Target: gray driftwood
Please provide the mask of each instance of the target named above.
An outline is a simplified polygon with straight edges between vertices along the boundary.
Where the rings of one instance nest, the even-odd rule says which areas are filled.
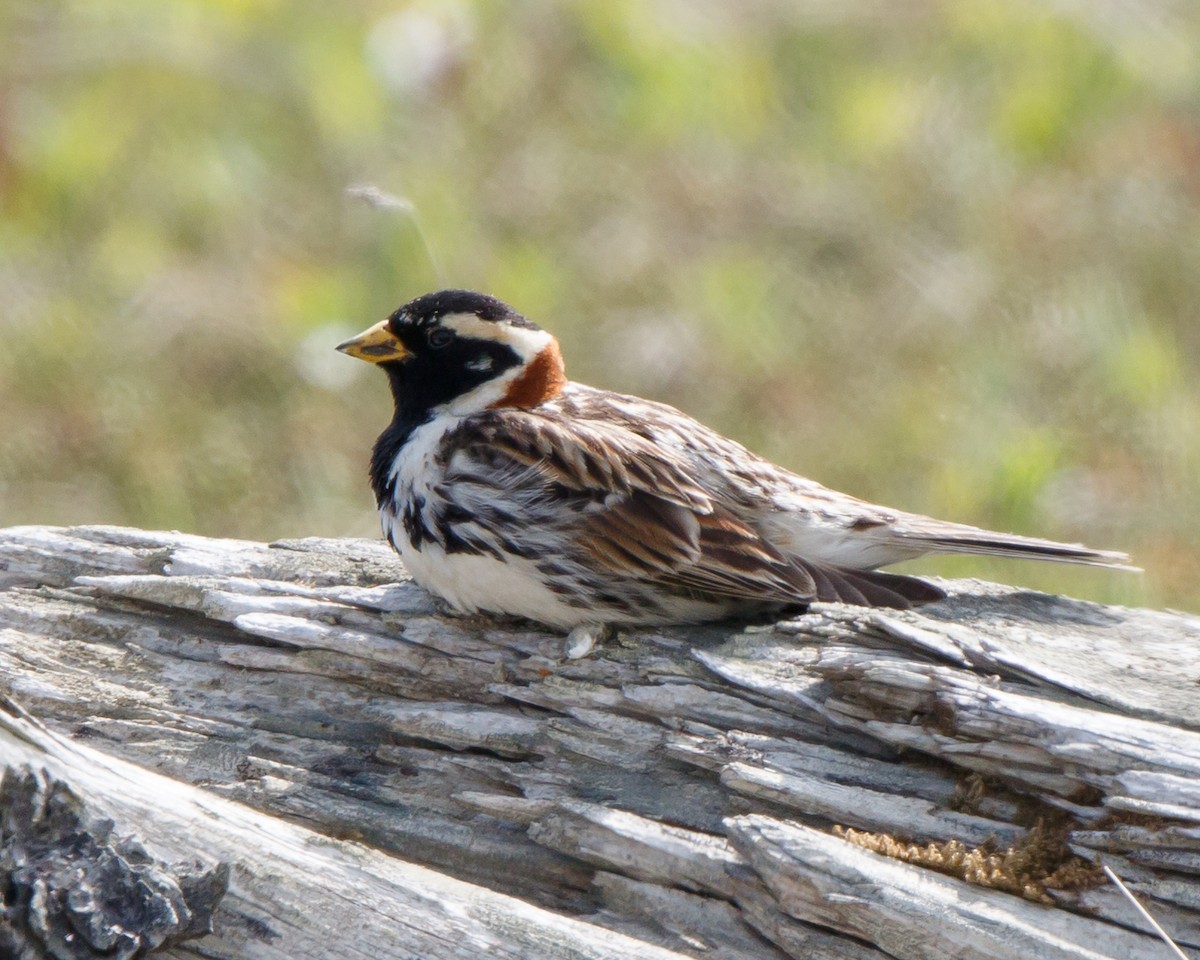
[[[443,616],[379,542],[307,540],[268,545],[126,529],[22,527],[0,532],[0,761],[9,786],[60,796],[107,850],[145,850],[127,869],[151,871],[174,923],[123,941],[129,957],[156,947],[164,957],[411,957],[984,958],[1163,958],[1171,956],[1114,888],[1097,879],[1101,862],[1113,867],[1185,951],[1200,949],[1200,620],[1184,615],[1109,607],[967,581],[949,583],[951,599],[910,613],[826,606],[774,627],[645,630],[617,635],[580,660],[564,658],[564,637],[525,624]],[[70,900],[68,869],[41,884],[41,900],[1,876],[0,934],[32,951],[73,922],[104,942],[102,869],[80,867],[94,887]],[[1005,883],[998,857],[1007,848],[1056,852],[1059,876]],[[1,811],[0,868],[32,855],[24,817]],[[63,851],[35,849],[47,864]]]

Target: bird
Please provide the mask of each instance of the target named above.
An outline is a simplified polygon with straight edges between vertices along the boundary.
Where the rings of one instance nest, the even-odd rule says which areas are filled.
[[[1032,537],[1000,533],[880,506],[834,490],[776,465],[669,405],[569,381],[557,338],[497,298],[466,290],[444,290],[417,297],[336,349],[385,371],[393,398],[393,417],[373,446],[369,474],[384,533],[415,581],[459,613],[517,616],[560,629],[764,619],[801,612],[817,601],[902,609],[943,599],[946,591],[927,580],[877,569],[928,554],[980,554],[1128,568],[1126,554]]]

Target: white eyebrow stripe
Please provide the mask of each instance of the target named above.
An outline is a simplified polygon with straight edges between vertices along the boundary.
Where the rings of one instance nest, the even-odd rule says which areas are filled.
[[[553,339],[552,335],[543,330],[517,326],[501,321],[485,321],[472,314],[458,313],[446,315],[441,321],[442,325],[462,336],[502,343],[511,347],[525,363],[533,360]]]

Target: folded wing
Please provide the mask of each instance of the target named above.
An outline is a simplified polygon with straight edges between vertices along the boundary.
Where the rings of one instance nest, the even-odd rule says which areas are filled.
[[[766,537],[752,518],[696,479],[696,466],[670,444],[659,442],[618,422],[505,410],[471,420],[456,435],[446,497],[465,484],[492,484],[492,495],[477,494],[475,499],[525,512],[517,528],[540,532],[546,548],[567,551],[577,562],[612,579],[656,583],[662,590],[716,602],[727,600],[741,606],[791,606],[821,600],[900,608],[945,596],[937,587],[912,577],[849,569],[784,552]]]

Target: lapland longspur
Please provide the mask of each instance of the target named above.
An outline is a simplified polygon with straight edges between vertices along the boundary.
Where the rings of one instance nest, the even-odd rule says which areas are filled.
[[[941,589],[917,577],[877,572],[876,568],[931,553],[987,554],[1119,567],[1126,555],[986,530],[886,508],[834,491],[767,461],[669,406],[568,381],[556,338],[497,299],[476,293],[451,289],[419,297],[337,349],[383,368],[394,396],[394,418],[375,444],[369,474],[386,534],[417,582],[461,611],[513,614],[565,629],[592,624],[679,623],[771,615],[800,609],[815,600],[903,608],[943,597]]]

